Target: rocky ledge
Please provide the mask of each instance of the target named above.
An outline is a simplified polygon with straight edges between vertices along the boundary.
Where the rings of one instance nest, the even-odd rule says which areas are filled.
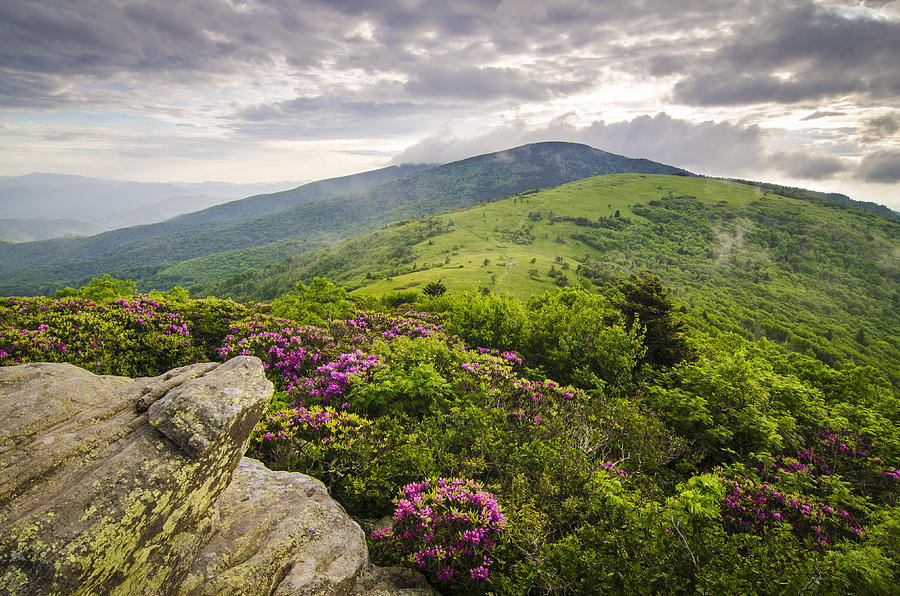
[[[69,364],[39,363],[0,367],[0,594],[300,594],[431,593],[418,576],[370,567],[363,533],[317,481],[301,474],[269,471],[259,462],[242,457],[250,432],[263,413],[273,389],[256,357],[237,357],[223,364],[195,364],[150,379],[98,376]]]

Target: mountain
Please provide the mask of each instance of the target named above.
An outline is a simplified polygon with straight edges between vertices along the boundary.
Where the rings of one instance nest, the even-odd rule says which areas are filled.
[[[36,173],[0,179],[0,218],[31,219],[72,219],[100,226],[98,231],[164,220],[177,215],[234,199],[285,188],[291,183],[237,184],[215,182],[193,183],[153,183],[107,180],[69,175]],[[192,198],[201,195],[208,198],[198,202]]]
[[[114,214],[102,218],[97,222],[105,226],[100,232],[121,228],[160,222],[185,214],[203,210],[221,204],[224,199],[203,195],[197,196],[178,196],[165,199],[141,206],[124,213]]]
[[[202,271],[185,271],[179,276],[165,271],[181,262],[235,250],[250,249],[272,264],[289,254],[302,252],[370,231],[392,221],[440,212],[529,190],[548,187],[594,175],[622,172],[659,173],[688,176],[688,171],[647,160],[627,158],[574,143],[551,142],[533,144],[434,167],[406,166],[308,185],[292,191],[256,197],[180,217],[161,224],[117,230],[86,239],[62,240],[14,245],[0,245],[0,292],[27,294],[50,292],[61,285],[79,284],[104,272],[133,279],[145,286],[174,283],[188,286],[212,277]],[[220,278],[245,270],[249,264],[228,258],[228,266],[214,273]],[[398,178],[363,190],[340,190],[370,183],[382,176]]]
[[[91,224],[71,219],[51,219],[35,218],[33,219],[0,219],[0,239],[10,242],[23,242],[48,239],[66,236],[88,236],[102,232],[104,228]]]
[[[234,201],[154,224],[112,230],[89,239],[58,239],[42,242],[25,243],[12,246],[0,243],[0,256],[4,255],[14,260],[6,268],[9,273],[1,273],[5,266],[0,263],[0,285],[9,291],[30,294],[52,293],[58,287],[75,283],[104,271],[119,271],[123,261],[131,262],[136,268],[150,266],[152,272],[156,270],[154,251],[178,246],[183,239],[206,233],[211,230],[307,201],[321,200],[336,194],[353,192],[397,178],[426,167],[422,165],[385,168],[371,172],[314,182],[286,191],[256,196]],[[126,272],[120,275],[138,277],[140,272]],[[213,253],[229,248],[218,246]],[[142,246],[150,249],[141,251]]]
[[[646,267],[674,289],[697,327],[767,338],[834,365],[844,360],[871,365],[900,387],[900,222],[855,207],[802,194],[790,196],[742,183],[691,177],[622,174],[589,178],[535,193],[522,194],[487,204],[393,225],[314,253],[290,258],[281,263],[198,288],[199,292],[244,299],[266,299],[291,291],[294,282],[324,276],[376,297],[396,291],[421,291],[429,282],[439,281],[456,291],[477,287],[525,298],[556,286],[575,285],[606,289],[615,278]]]
[[[855,200],[841,193],[826,193],[799,188],[761,182],[749,181],[741,179],[728,179],[732,181],[774,191],[784,196],[789,196],[815,202],[836,202],[850,205],[900,221],[900,213],[878,203]]]

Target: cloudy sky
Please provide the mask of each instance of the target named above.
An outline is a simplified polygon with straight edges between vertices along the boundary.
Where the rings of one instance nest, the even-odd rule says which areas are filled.
[[[435,0],[189,0],[145,2],[128,0],[5,0],[0,3],[0,176],[49,171],[108,178],[161,181],[227,180],[237,182],[312,179],[352,173],[400,162],[442,162],[540,140],[571,140],[631,156],[651,158],[706,174],[764,180],[844,193],[900,209],[900,1],[868,0]]]

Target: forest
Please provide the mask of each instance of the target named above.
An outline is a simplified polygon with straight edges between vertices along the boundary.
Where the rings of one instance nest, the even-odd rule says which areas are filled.
[[[268,304],[190,297],[182,288],[136,295],[133,283],[103,276],[82,287],[61,289],[55,297],[0,298],[0,364],[64,360],[98,373],[148,377],[188,363],[251,354],[261,358],[277,392],[251,438],[248,454],[274,469],[300,471],[317,477],[368,533],[371,557],[379,564],[405,564],[424,573],[443,594],[740,593],[893,594],[900,580],[900,404],[896,387],[876,368],[844,359],[830,363],[762,337],[689,325],[675,294],[652,272],[641,270],[589,287],[553,287],[524,300],[503,292],[451,289],[436,279],[421,290],[358,296],[322,277],[297,285]]]

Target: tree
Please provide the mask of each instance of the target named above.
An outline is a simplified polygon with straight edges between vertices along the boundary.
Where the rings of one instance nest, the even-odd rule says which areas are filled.
[[[310,325],[323,326],[327,320],[347,315],[354,306],[345,289],[324,278],[315,277],[308,287],[301,280],[295,285],[296,292],[284,295],[273,301],[273,313],[277,316],[292,319],[302,324]]]
[[[618,305],[620,310],[625,316],[626,323],[630,326],[636,322],[645,330],[644,342],[648,350],[641,360],[654,366],[672,366],[680,362],[693,359],[695,354],[687,339],[685,322],[676,315],[677,306],[669,291],[658,278],[646,271],[633,273],[626,279],[620,281],[617,285],[623,296]]]
[[[427,296],[437,297],[441,296],[445,293],[447,289],[445,285],[443,284],[441,279],[428,283],[423,289],[423,294]]]
[[[69,287],[56,291],[56,296],[61,298],[65,297],[84,298],[99,302],[113,302],[120,298],[126,298],[130,299],[135,293],[135,282],[131,280],[122,280],[115,278],[108,274],[104,274],[101,278],[93,278],[90,283],[77,289]]]

